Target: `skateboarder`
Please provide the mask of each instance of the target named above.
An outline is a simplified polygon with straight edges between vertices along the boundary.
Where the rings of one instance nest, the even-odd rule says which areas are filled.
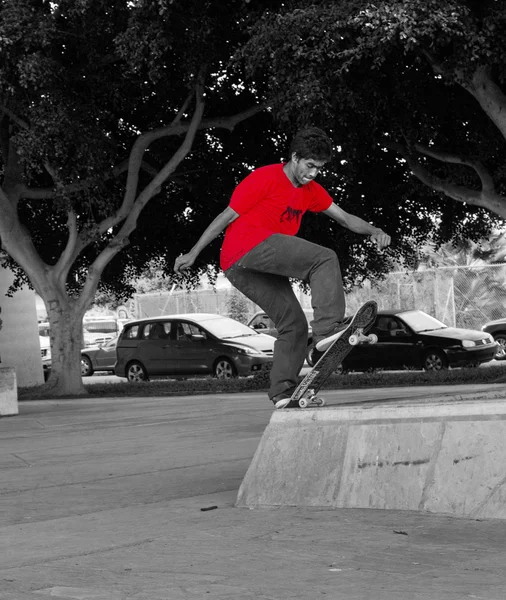
[[[370,236],[380,248],[389,246],[391,239],[387,233],[338,207],[323,187],[315,181],[316,176],[332,156],[332,143],[322,130],[312,127],[297,132],[291,143],[288,162],[257,168],[235,188],[228,207],[213,220],[190,251],[176,259],[173,270],[178,273],[192,266],[200,252],[226,228],[220,259],[220,264],[226,276],[234,286],[264,310],[274,323],[278,332],[276,340],[268,394],[276,409],[287,407],[305,359],[308,332],[306,318],[289,281],[292,277],[310,283],[314,316],[312,327],[314,344],[334,334],[343,328],[342,321],[345,314],[345,301],[339,263],[336,252],[296,236],[305,211],[322,212],[343,226],[356,233]]]

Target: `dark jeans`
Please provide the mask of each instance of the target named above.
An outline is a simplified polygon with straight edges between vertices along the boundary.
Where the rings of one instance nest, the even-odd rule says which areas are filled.
[[[269,393],[270,398],[297,384],[298,375],[304,363],[307,345],[308,326],[303,310],[292,289],[290,278],[306,281],[310,284],[314,317],[312,324],[314,342],[334,333],[336,325],[344,319],[345,301],[339,262],[334,251],[297,237],[275,234],[254,248],[228,269],[225,275],[235,287],[264,310],[274,323],[278,332],[278,337],[274,346],[274,360],[270,376],[271,382]]]

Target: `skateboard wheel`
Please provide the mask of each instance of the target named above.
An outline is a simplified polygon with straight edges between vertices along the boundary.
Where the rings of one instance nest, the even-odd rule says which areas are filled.
[[[308,406],[308,402],[305,398],[301,398],[299,401],[299,406],[302,408],[306,408]]]
[[[374,344],[378,342],[378,338],[376,334],[369,334],[368,337],[369,343]]]
[[[359,338],[358,336],[353,334],[349,338],[349,344],[353,346],[357,345],[359,342]]]
[[[325,406],[326,403],[324,399],[322,398],[318,398],[316,402],[319,407],[321,407]]]

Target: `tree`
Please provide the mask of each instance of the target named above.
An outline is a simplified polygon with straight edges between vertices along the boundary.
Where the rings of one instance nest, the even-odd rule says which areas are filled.
[[[506,97],[505,93],[506,5],[496,0],[385,0],[377,2],[366,0],[292,2],[283,11],[267,13],[257,24],[253,35],[241,54],[248,67],[250,75],[263,80],[263,92],[272,99],[276,117],[290,123],[314,122],[330,130],[342,150],[339,156],[348,185],[370,184],[361,188],[366,204],[377,203],[377,185],[367,171],[373,172],[385,196],[378,200],[391,217],[390,230],[395,235],[407,226],[421,233],[419,244],[431,232],[439,243],[454,238],[482,238],[506,215]],[[420,221],[426,220],[425,233]],[[396,173],[391,184],[387,181]]]
[[[219,154],[219,130],[229,131],[262,111],[254,93],[240,86],[236,75],[223,76],[230,53],[242,39],[241,23],[254,10],[241,0],[230,2],[187,0],[145,0],[110,2],[103,0],[4,0],[0,6],[0,49],[2,53],[0,116],[0,237],[5,263],[18,273],[17,285],[27,280],[45,302],[51,329],[52,373],[47,385],[51,395],[83,393],[79,364],[82,318],[99,287],[128,295],[127,279],[140,270],[153,256],[166,255],[169,263],[186,245],[186,234],[192,227],[192,209],[188,207],[189,175],[184,166]]]
[[[230,317],[242,323],[246,323],[248,319],[248,302],[246,299],[246,297],[233,287],[230,291],[227,303],[228,312]]]

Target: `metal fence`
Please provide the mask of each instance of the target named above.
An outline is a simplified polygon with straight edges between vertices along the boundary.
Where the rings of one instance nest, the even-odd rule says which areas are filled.
[[[352,303],[357,306],[367,299],[371,298],[377,301],[380,309],[408,309],[415,308],[425,311],[448,325],[479,330],[485,322],[506,317],[506,263],[496,265],[444,267],[407,273],[403,272],[391,273],[383,280],[353,291],[347,298],[350,309]]]
[[[496,265],[446,267],[409,272],[392,272],[379,282],[366,282],[362,287],[354,289],[347,294],[347,313],[352,313],[366,300],[375,299],[381,309],[421,309],[449,325],[467,328],[480,329],[485,322],[506,317],[506,263]],[[141,318],[169,314],[208,312],[231,316],[245,322],[260,308],[233,288],[222,288],[190,291],[162,292],[136,295],[131,304],[132,317]],[[304,309],[311,306],[311,297],[300,290],[295,290]]]

